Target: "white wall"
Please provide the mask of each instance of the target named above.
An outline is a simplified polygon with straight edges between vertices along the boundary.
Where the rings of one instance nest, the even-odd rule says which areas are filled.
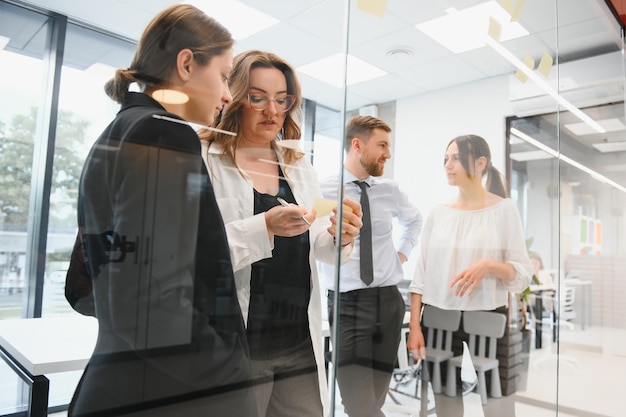
[[[508,76],[502,76],[417,96],[397,101],[396,113],[395,146],[393,150],[394,178],[411,199],[420,209],[425,219],[434,206],[455,196],[456,189],[448,185],[444,174],[443,161],[446,146],[450,140],[457,136],[465,134],[476,134],[485,138],[490,145],[494,166],[505,174],[505,118],[513,113],[509,99],[509,83]],[[407,279],[412,278],[416,255],[414,250],[405,269]]]

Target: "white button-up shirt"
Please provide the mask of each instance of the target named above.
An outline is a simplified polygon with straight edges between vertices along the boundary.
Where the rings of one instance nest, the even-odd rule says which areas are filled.
[[[389,286],[398,284],[403,278],[403,269],[397,252],[402,253],[408,258],[413,248],[417,245],[422,226],[422,216],[418,209],[394,181],[369,176],[362,181],[369,183],[368,193],[372,228],[372,236],[374,277],[373,281],[369,286],[362,282],[360,276],[360,238],[357,237],[352,258],[340,267],[340,292],[345,292],[365,288]],[[360,202],[361,190],[359,186],[353,182],[359,180],[348,171],[344,171],[344,197]],[[321,181],[321,187],[324,197],[330,199],[337,199],[339,178],[335,176],[327,178]],[[336,269],[334,265],[320,264],[320,275],[324,277],[327,289],[336,290],[335,285]],[[401,229],[396,246],[393,231],[394,219],[396,219]]]

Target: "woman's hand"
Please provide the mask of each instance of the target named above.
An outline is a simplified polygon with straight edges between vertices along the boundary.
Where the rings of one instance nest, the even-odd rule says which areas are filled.
[[[344,197],[343,204],[352,210],[343,209],[343,218],[341,230],[341,243],[343,247],[353,243],[363,224],[362,221],[362,209],[360,203],[354,200]],[[327,229],[330,234],[337,239],[337,216],[338,208],[335,207],[330,218],[331,226]]]
[[[470,296],[475,290],[479,284],[490,271],[490,260],[486,259],[483,259],[470,266],[462,271],[454,277],[450,284],[450,288],[456,286],[455,292],[455,296],[463,296],[465,295]]]
[[[397,254],[399,259],[401,263],[402,264],[406,263],[408,259],[406,255],[405,255],[401,252],[398,251]]]
[[[412,354],[414,360],[425,359],[426,355],[425,341],[421,329],[417,328],[410,330],[407,344],[407,348]]]
[[[271,239],[275,236],[290,237],[297,236],[307,231],[316,218],[316,210],[308,211],[303,207],[296,205],[292,205],[288,207],[282,206],[276,206],[265,212],[265,217],[266,225]],[[308,221],[308,224],[303,221],[302,217]]]

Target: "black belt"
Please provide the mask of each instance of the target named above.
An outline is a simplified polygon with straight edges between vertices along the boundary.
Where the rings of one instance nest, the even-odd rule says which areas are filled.
[[[352,300],[360,298],[365,298],[397,294],[399,290],[396,284],[391,286],[377,287],[366,288],[343,292],[338,295],[341,300]],[[328,290],[328,298],[334,298],[335,291],[331,290]]]

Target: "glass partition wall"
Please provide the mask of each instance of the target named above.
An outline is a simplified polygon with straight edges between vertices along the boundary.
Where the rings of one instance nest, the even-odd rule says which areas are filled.
[[[361,194],[354,184],[333,188],[330,178],[346,182],[345,123],[354,116],[374,116],[389,125],[390,156],[376,181],[393,180],[426,220],[441,204],[456,198],[457,190],[446,177],[444,158],[449,141],[460,135],[473,134],[483,137],[490,147],[493,166],[502,172],[520,218],[524,244],[529,254],[540,256],[543,266],[528,289],[508,294],[503,333],[497,343],[498,376],[488,371],[484,383],[465,385],[467,365],[452,379],[445,363],[436,377],[435,367],[419,365],[406,350],[409,317],[407,288],[414,276],[423,240],[407,256],[399,291],[407,305],[393,366],[370,362],[370,367],[392,374],[389,393],[381,397],[382,411],[386,416],[535,416],[619,416],[620,370],[624,368],[626,337],[623,302],[626,256],[624,212],[626,187],[623,41],[620,28],[607,3],[599,0],[437,1],[283,0],[270,2],[238,1],[238,13],[258,12],[246,22],[271,22],[254,34],[237,32],[233,20],[216,15],[236,36],[235,54],[252,49],[267,50],[285,59],[297,72],[304,97],[301,148],[315,175],[291,162],[284,173],[296,203],[322,211],[315,195],[320,180],[327,196]],[[0,299],[5,320],[33,317],[74,318],[79,315],[64,302],[62,290],[74,233],[77,176],[89,147],[118,108],[99,88],[117,67],[127,68],[142,26],[134,31],[110,26],[115,18],[80,17],[82,11],[58,8],[51,15],[44,1],[2,2],[0,8],[0,46],[0,58],[10,72],[4,72],[0,142],[6,162],[3,167],[0,221]],[[329,327],[329,317],[351,317],[369,327],[373,347],[388,341],[385,332],[378,332],[382,318],[362,311],[344,313],[353,299],[326,291],[348,281],[354,268],[332,244],[330,253],[316,247],[309,261],[310,282],[256,282],[250,313],[257,324],[276,313],[285,320],[299,317],[316,327],[321,316],[321,333],[310,334],[324,342],[289,372],[318,367],[325,370],[304,384],[318,385],[316,378],[327,379],[329,388],[320,399],[334,416],[347,416],[348,397],[373,399],[375,391],[359,391],[361,374],[349,374],[337,349],[353,324],[338,319]],[[0,369],[3,391],[0,414],[26,413],[29,391],[5,364]],[[274,322],[273,340],[262,332],[250,333],[253,357],[279,348],[308,333],[294,323],[288,335]],[[225,224],[237,222],[248,209],[235,188],[222,183],[219,175],[214,179]],[[65,407],[82,369],[51,374],[50,406]],[[381,225],[397,246],[405,239],[402,221],[386,221],[372,225],[380,233]],[[169,2],[115,12],[119,15],[155,14]],[[388,315],[392,303],[376,293],[375,311]],[[324,235],[329,219],[319,216],[309,232]],[[452,342],[453,355],[460,355],[468,335],[456,335]],[[261,303],[281,295],[291,294],[288,304]],[[307,244],[306,240],[280,244],[282,251]],[[457,242],[452,237],[443,249],[453,249]],[[274,362],[285,367],[282,354]],[[271,166],[273,158],[259,158]],[[358,245],[352,256],[360,258]],[[129,1],[119,7],[134,7]]]
[[[392,155],[386,168],[427,218],[439,204],[455,199],[457,189],[448,183],[443,164],[447,143],[458,135],[475,134],[484,137],[490,146],[494,166],[504,174],[522,222],[525,243],[532,258],[539,256],[544,264],[529,289],[509,295],[507,327],[497,347],[501,398],[492,397],[493,386],[486,384],[487,401],[482,405],[477,389],[464,395],[446,396],[447,373],[443,371],[443,391],[434,395],[432,377],[424,398],[406,379],[391,379],[392,392],[383,408],[388,415],[464,415],[468,416],[559,415],[619,415],[618,369],[623,366],[623,326],[617,297],[625,268],[623,207],[625,183],[624,169],[624,67],[622,30],[605,1],[512,1],[412,2],[408,1],[354,2],[350,10],[346,114],[374,112],[394,125]],[[361,60],[371,65],[368,81],[350,83],[350,74]],[[419,248],[413,251],[404,267],[406,280],[413,279]],[[395,105],[392,114],[379,111],[391,102]],[[463,349],[455,339],[453,349],[458,356]],[[584,400],[602,396],[606,402]],[[450,236],[450,251],[457,243]],[[419,245],[437,244],[422,240]],[[344,415],[340,405],[336,415]]]

